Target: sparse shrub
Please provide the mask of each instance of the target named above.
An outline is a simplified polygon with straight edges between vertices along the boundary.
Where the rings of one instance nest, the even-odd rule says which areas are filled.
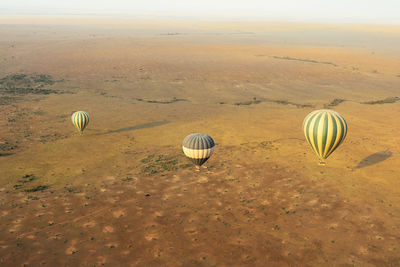
[[[49,188],[49,186],[47,185],[38,185],[38,186],[23,190],[25,191],[23,192],[32,192],[43,191]]]
[[[152,154],[141,160],[141,162],[146,164],[147,165],[142,168],[142,173],[145,173],[150,175],[160,173],[167,171],[176,171],[179,167],[183,166],[178,166],[178,161],[177,157],[173,156],[169,156],[161,155],[156,156]]]
[[[331,102],[329,104],[325,104],[324,107],[324,108],[328,108],[336,106],[345,101],[347,100],[343,99],[336,99],[338,98],[335,99]]]
[[[396,96],[397,97],[389,97],[385,99],[380,100],[372,101],[361,102],[361,104],[368,104],[370,105],[379,104],[394,103],[400,100],[400,98]]]

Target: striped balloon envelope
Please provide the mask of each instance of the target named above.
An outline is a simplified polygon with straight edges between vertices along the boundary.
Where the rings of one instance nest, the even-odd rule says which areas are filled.
[[[340,114],[332,110],[323,109],[314,111],[307,115],[303,122],[303,131],[306,139],[319,158],[321,165],[325,164],[325,160],[329,157],[344,140],[347,134],[348,127],[344,117]]]
[[[208,135],[200,133],[192,133],[184,138],[183,143],[183,151],[186,156],[195,164],[197,169],[209,159],[213,152],[215,144],[213,139]]]
[[[82,134],[83,131],[88,124],[89,122],[89,116],[87,112],[83,111],[76,111],[76,112],[72,114],[71,118],[72,122],[74,125],[79,131]]]

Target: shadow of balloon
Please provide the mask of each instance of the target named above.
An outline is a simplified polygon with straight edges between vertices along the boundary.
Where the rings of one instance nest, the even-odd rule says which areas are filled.
[[[154,127],[159,126],[166,124],[167,124],[171,121],[158,121],[160,122],[155,122],[144,124],[137,125],[129,127],[117,129],[102,133],[96,134],[98,135],[102,135],[116,133],[124,132],[129,131],[142,129]]]
[[[357,169],[373,165],[383,161],[387,159],[392,156],[393,153],[390,151],[379,151],[381,152],[377,152],[368,156],[361,161],[360,161],[356,167],[356,169]]]

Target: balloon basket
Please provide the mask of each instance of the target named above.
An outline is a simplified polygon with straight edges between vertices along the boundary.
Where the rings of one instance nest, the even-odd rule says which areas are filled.
[[[320,159],[319,162],[320,167],[321,166],[325,166],[326,164],[325,160],[324,159]]]
[[[196,171],[200,171],[200,166],[196,165],[195,168],[196,166]]]

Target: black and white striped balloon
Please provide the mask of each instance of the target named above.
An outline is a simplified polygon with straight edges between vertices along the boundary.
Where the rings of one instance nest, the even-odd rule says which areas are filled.
[[[213,153],[215,144],[213,139],[209,135],[200,133],[192,133],[184,138],[183,143],[183,151],[186,156],[196,165],[196,168],[198,168],[208,160]]]

